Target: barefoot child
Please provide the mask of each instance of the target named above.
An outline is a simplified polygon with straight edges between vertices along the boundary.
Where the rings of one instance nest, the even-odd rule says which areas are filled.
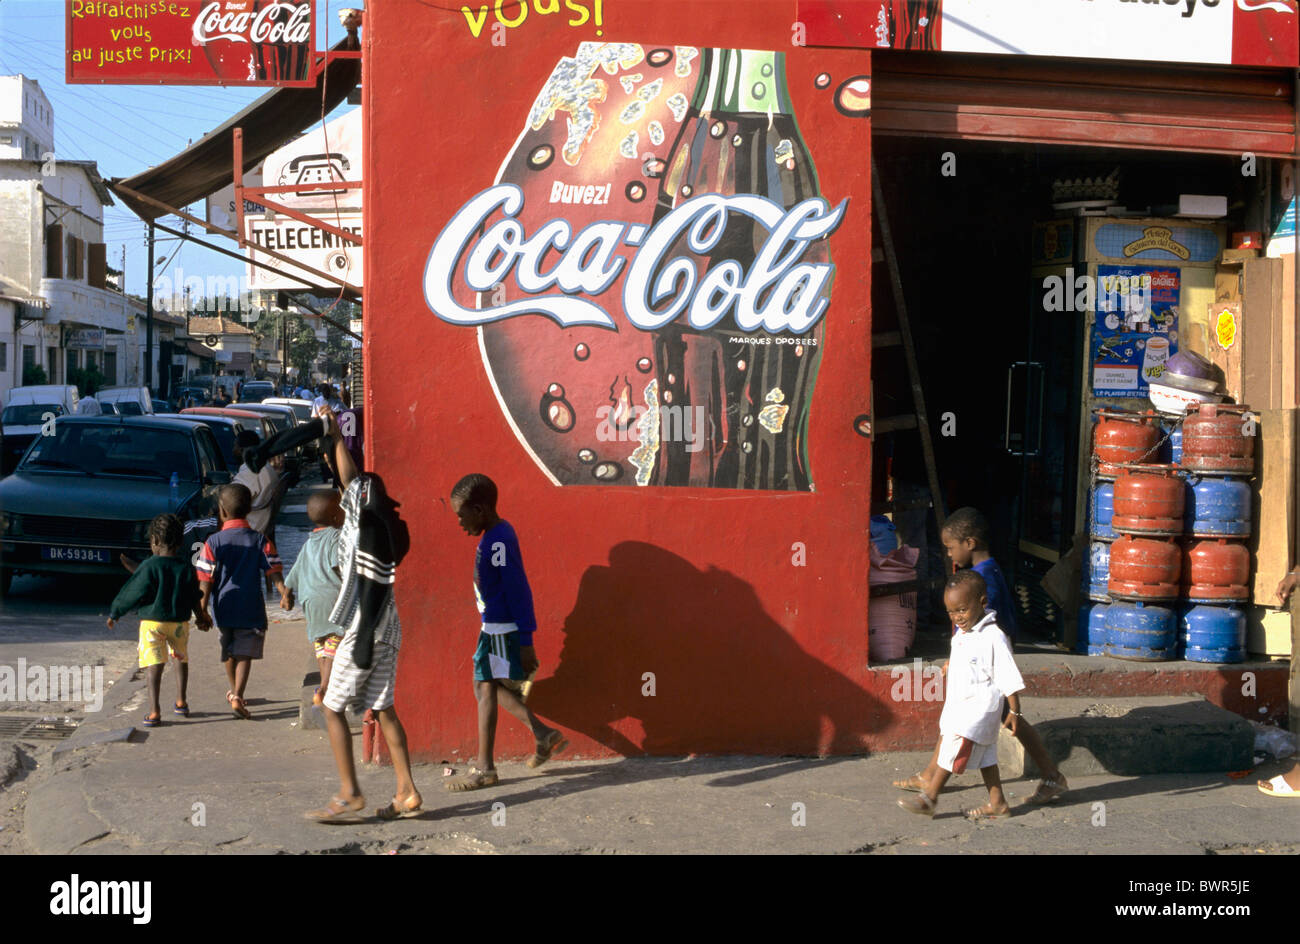
[[[960,773],[969,767],[979,768],[989,793],[989,802],[981,808],[966,811],[966,815],[974,820],[1004,816],[1010,811],[1001,787],[997,764],[997,732],[1005,714],[1007,726],[1014,734],[1021,717],[1018,693],[1024,687],[1006,635],[999,629],[994,612],[986,611],[987,600],[984,579],[972,570],[962,570],[951,576],[945,586],[944,603],[958,630],[952,638],[945,704],[940,719],[941,738],[936,772],[919,795],[897,801],[907,811],[933,817],[938,796],[951,773]]]
[[[1014,603],[1001,569],[988,551],[989,529],[987,520],[976,508],[966,507],[954,511],[945,521],[941,537],[948,553],[957,569],[971,568],[985,580],[989,611],[995,612],[997,625],[1014,644],[1017,633]],[[1056,800],[1068,791],[1068,782],[1048,753],[1039,735],[1027,720],[1019,719],[1013,732],[1044,776],[1036,792],[1025,800],[1026,804],[1041,804]],[[938,770],[939,746],[924,771],[906,780],[896,781],[894,785],[902,789],[919,790]]]
[[[142,722],[145,727],[157,727],[161,722],[159,702],[161,679],[169,651],[177,663],[177,696],[174,706],[174,714],[189,717],[187,698],[188,666],[187,655],[188,621],[192,612],[200,629],[207,631],[211,624],[200,605],[200,590],[192,568],[187,560],[179,554],[182,541],[182,523],[175,515],[163,514],[150,521],[149,536],[153,556],[132,569],[134,573],[114,599],[107,624],[110,629],[128,612],[140,607],[139,645],[139,667],[147,670],[151,709]]]
[[[267,621],[262,585],[264,574],[270,574],[283,599],[286,590],[282,577],[282,566],[274,545],[250,527],[247,518],[252,502],[251,492],[243,485],[231,484],[220,488],[218,502],[221,530],[209,537],[201,549],[196,568],[202,590],[201,607],[205,614],[210,613],[220,632],[221,656],[230,686],[226,696],[232,711],[241,719],[252,718],[243,699],[252,661],[262,659]]]
[[[536,627],[531,594],[514,528],[496,514],[497,488],[490,478],[481,474],[470,474],[458,481],[451,492],[451,506],[463,530],[471,536],[480,535],[475,559],[475,594],[482,624],[474,659],[474,686],[478,710],[479,750],[477,761],[463,777],[447,782],[449,791],[475,790],[498,783],[493,754],[499,705],[530,728],[537,743],[535,752],[526,764],[537,768],[568,744],[561,732],[542,723],[505,681],[523,682],[539,665],[531,640]]]
[[[330,621],[329,616],[342,588],[338,556],[340,530],[345,520],[337,492],[329,488],[313,491],[307,502],[307,516],[316,526],[303,546],[285,581],[288,594],[281,599],[281,607],[287,610],[293,609],[296,596],[300,596],[306,616],[308,638],[312,642],[320,670],[320,683],[313,696],[313,704],[319,706],[328,687],[334,656],[345,629]]]
[[[409,534],[378,476],[360,472],[347,449],[337,423],[327,407],[318,411],[331,444],[335,465],[345,491],[340,505],[344,518],[339,537],[340,590],[327,619],[346,629],[336,652],[322,706],[341,787],[325,807],[307,812],[306,818],[320,822],[359,821],[366,804],[356,776],[350,728],[344,713],[349,703],[357,701],[377,718],[392,760],[396,781],[395,795],[388,805],[375,811],[379,819],[388,820],[421,815],[422,798],[413,781],[405,732],[394,705],[397,660],[401,644],[401,628],[394,597],[395,570],[409,548]]]

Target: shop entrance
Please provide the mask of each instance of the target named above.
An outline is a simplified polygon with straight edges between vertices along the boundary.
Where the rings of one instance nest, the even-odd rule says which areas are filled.
[[[1240,157],[888,136],[875,136],[872,149],[891,223],[934,448],[936,467],[946,510],[974,505],[991,523],[991,549],[1018,598],[1021,642],[1055,643],[1064,639],[1064,614],[1039,585],[1044,574],[1071,547],[1076,531],[1084,527],[1080,511],[1081,426],[1087,413],[1085,379],[1092,360],[1085,348],[1086,310],[1046,310],[1044,276],[1033,274],[1035,223],[1078,219],[1078,203],[1113,194],[1113,203],[1133,217],[1170,217],[1176,213],[1180,193],[1228,196],[1227,230],[1240,229],[1258,213],[1264,161],[1257,177],[1243,176]],[[927,493],[922,453],[914,431],[898,431],[879,438],[876,483],[888,472],[896,500]],[[873,415],[881,417],[910,412],[912,399],[900,349],[876,349],[872,367]],[[933,590],[918,602],[917,655],[947,650],[948,625],[940,594]],[[897,324],[889,280],[873,279],[873,330],[878,338]],[[947,566],[931,519],[920,577],[937,576]]]

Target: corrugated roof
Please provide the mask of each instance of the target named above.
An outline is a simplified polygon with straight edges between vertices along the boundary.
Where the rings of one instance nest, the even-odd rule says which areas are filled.
[[[250,335],[255,332],[240,323],[221,317],[192,317],[189,321],[189,334],[198,337],[212,335]]]

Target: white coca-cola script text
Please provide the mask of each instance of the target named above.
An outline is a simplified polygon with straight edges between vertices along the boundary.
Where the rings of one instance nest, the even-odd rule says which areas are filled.
[[[519,315],[542,314],[567,327],[590,325],[618,329],[608,309],[590,299],[604,294],[627,266],[621,307],[635,328],[657,330],[685,314],[690,327],[704,331],[730,315],[741,330],[804,333],[825,314],[834,264],[799,261],[810,244],[831,234],[845,218],[847,198],[834,207],[814,196],[787,209],[761,196],[704,194],[679,204],[652,227],[611,221],[594,222],[575,234],[565,219],[550,219],[529,236],[516,218],[524,206],[524,191],[514,184],[500,184],[480,193],[465,204],[442,231],[431,249],[424,275],[425,300],[435,315],[446,322],[463,325],[480,325]],[[691,254],[706,257],[724,236],[732,213],[751,218],[769,232],[747,272],[737,259],[717,260],[701,274],[693,256],[668,254],[684,235]],[[489,304],[494,290],[510,278],[528,297],[496,305]],[[469,309],[456,302],[453,289],[458,281],[483,296],[484,307]],[[559,255],[547,271],[540,270],[552,249]],[[630,260],[621,250],[634,247]]]
[[[192,37],[195,44],[202,45],[218,39],[257,44],[266,43],[305,43],[311,38],[310,3],[272,3],[259,11],[223,12],[221,2],[210,2],[197,16],[192,28]]]

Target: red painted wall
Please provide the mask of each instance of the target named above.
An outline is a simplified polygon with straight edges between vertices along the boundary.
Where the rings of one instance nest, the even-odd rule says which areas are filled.
[[[477,38],[466,15],[445,7],[405,0],[367,9],[365,37],[367,455],[412,526],[413,548],[399,572],[398,598],[404,633],[396,700],[416,756],[435,759],[473,753],[476,741],[470,665],[479,622],[471,584],[475,542],[460,531],[446,499],[456,479],[473,470],[493,476],[501,491],[500,512],[518,531],[540,623],[535,643],[543,665],[530,702],[541,716],[571,732],[577,753],[845,752],[898,739],[906,720],[888,700],[889,675],[873,683],[867,668],[867,595],[870,443],[854,431],[853,418],[869,411],[870,261],[869,118],[845,116],[832,103],[843,80],[869,73],[869,52],[792,47],[794,2],[604,2],[598,28],[591,0],[563,3],[502,4],[510,28],[497,28],[491,7]],[[716,46],[784,51],[790,100],[822,194],[832,207],[847,198],[846,216],[828,240],[835,271],[807,428],[807,456],[815,491],[552,483],[515,436],[485,370],[476,328],[441,321],[426,302],[423,280],[432,245],[464,203],[493,184],[551,70],[584,41]],[[496,367],[502,388],[523,376],[569,383],[579,369],[556,342],[557,327],[541,325],[534,348],[514,337],[515,362]],[[592,344],[637,344],[639,334],[608,293],[599,299],[618,323],[618,332],[584,329]],[[500,757],[530,753],[532,739],[503,712],[497,745]],[[638,175],[613,160],[607,178],[618,188]],[[615,79],[605,76],[611,90],[602,110],[627,100]],[[509,329],[528,333],[543,315],[509,319]],[[476,295],[461,284],[456,301],[473,309]],[[655,673],[655,696],[641,694],[647,672]],[[583,408],[575,435],[596,424]],[[509,276],[510,299],[521,295]]]

